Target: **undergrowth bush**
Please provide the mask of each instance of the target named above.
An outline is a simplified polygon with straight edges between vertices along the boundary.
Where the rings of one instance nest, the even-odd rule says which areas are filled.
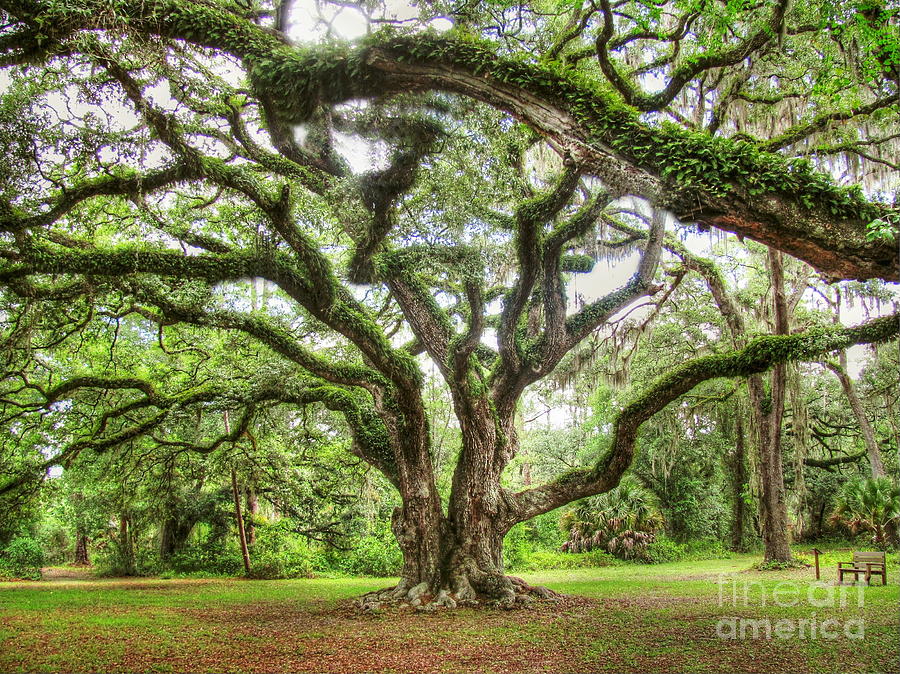
[[[658,504],[653,494],[632,477],[626,476],[617,486],[608,492],[584,499],[578,502],[562,516],[560,524],[568,533],[568,540],[561,546],[564,551],[572,553],[586,552],[597,549],[604,550],[624,560],[649,561],[647,550],[654,541],[663,521]]]
[[[0,553],[0,577],[14,579],[20,579],[41,580],[41,569],[44,563],[44,556],[40,544],[31,537],[17,537],[10,541]]]
[[[102,577],[151,576],[160,574],[165,567],[160,560],[158,552],[154,549],[139,548],[136,552],[130,554],[121,550],[115,545],[110,545],[102,548],[94,555],[93,576]]]
[[[258,579],[307,578],[312,577],[316,571],[325,567],[324,557],[320,549],[311,545],[305,538],[278,524],[258,527],[258,538],[250,551],[251,559],[251,570],[247,577]]]
[[[325,557],[328,569],[349,575],[383,577],[396,576],[401,572],[403,563],[402,554],[388,524],[386,524],[371,533],[345,543],[348,549],[342,550],[330,550]]]
[[[508,561],[505,555],[505,571],[512,572],[558,570],[611,566],[624,564],[623,562],[607,552],[600,550],[594,550],[583,553],[567,553],[555,550],[535,550],[519,556],[514,561]]]
[[[682,561],[686,555],[686,545],[675,541],[663,535],[657,536],[654,541],[648,545],[645,554],[647,562],[655,564]]]
[[[240,551],[234,547],[226,545],[218,541],[213,540],[186,547],[172,556],[168,563],[169,570],[177,574],[190,574],[205,573],[211,575],[218,575],[231,576],[240,574],[243,570],[243,563]]]
[[[677,542],[666,536],[660,535],[646,547],[645,560],[652,564],[688,561],[697,561],[729,558],[731,553],[721,541],[709,539],[694,540],[683,543]]]

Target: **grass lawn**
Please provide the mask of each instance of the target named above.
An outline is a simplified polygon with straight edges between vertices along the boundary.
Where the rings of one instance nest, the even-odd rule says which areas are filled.
[[[732,559],[647,566],[626,566],[532,573],[524,578],[571,595],[562,602],[518,610],[468,609],[424,615],[397,609],[374,615],[357,614],[348,600],[366,591],[391,585],[391,579],[356,578],[270,581],[122,579],[0,583],[0,671],[261,671],[610,672],[805,672],[898,671],[900,646],[898,566],[895,555],[889,555],[888,587],[834,587],[836,559],[849,558],[847,552],[829,552],[822,563],[824,587],[815,587],[813,569],[758,572],[751,569],[758,555],[735,555]],[[765,637],[766,622],[784,635]]]

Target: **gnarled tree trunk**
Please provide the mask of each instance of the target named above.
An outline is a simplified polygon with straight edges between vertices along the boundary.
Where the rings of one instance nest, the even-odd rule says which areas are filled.
[[[410,478],[418,474],[420,480],[400,485],[403,506],[394,512],[393,529],[405,558],[400,581],[395,588],[367,595],[361,601],[363,607],[370,607],[386,600],[406,601],[415,606],[426,605],[454,606],[494,601],[508,605],[524,601],[526,595],[555,596],[548,589],[531,587],[519,579],[505,576],[502,549],[504,536],[517,520],[512,516],[500,481],[501,473],[512,453],[509,449],[516,440],[512,417],[502,422],[485,399],[465,402],[466,415],[460,415],[463,446],[455,472],[446,516],[442,511],[432,476],[430,462],[415,471],[408,471]]]

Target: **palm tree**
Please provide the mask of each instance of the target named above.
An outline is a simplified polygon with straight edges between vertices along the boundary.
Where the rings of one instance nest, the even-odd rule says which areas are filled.
[[[873,535],[873,543],[882,548],[886,547],[889,538],[900,521],[900,488],[888,477],[882,476],[876,478],[858,479],[846,484],[837,498],[831,521],[842,523],[854,533],[861,531],[871,531]]]
[[[583,552],[599,548],[626,559],[643,557],[648,545],[655,540],[655,533],[664,523],[654,496],[631,476],[625,476],[617,487],[607,493],[581,500],[569,511],[563,515],[561,525],[569,531],[569,539],[563,544],[562,549],[569,552]]]

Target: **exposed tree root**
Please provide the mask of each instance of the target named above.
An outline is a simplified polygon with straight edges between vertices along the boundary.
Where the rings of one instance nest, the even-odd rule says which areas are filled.
[[[365,594],[355,601],[356,606],[364,612],[375,612],[391,606],[407,606],[421,612],[432,612],[442,609],[454,609],[460,607],[484,607],[508,609],[524,608],[538,601],[559,601],[565,596],[542,586],[532,586],[521,578],[499,574],[484,574],[476,580],[469,578],[457,578],[452,589],[448,587],[433,587],[424,582],[415,585],[404,579],[397,586]]]

